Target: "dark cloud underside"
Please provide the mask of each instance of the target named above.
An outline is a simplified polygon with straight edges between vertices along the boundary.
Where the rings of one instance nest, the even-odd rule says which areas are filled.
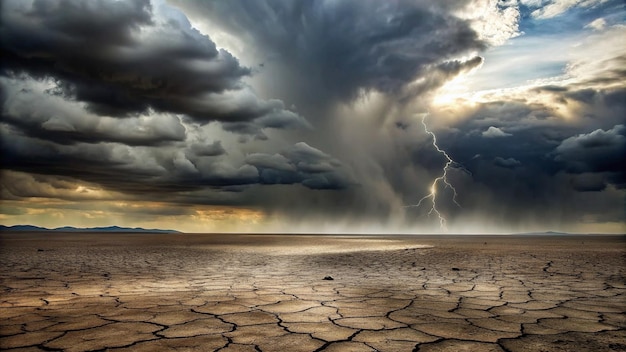
[[[27,74],[35,78],[51,78],[57,83],[50,93],[87,103],[87,109],[95,114],[124,117],[145,113],[152,109],[158,111],[185,114],[198,121],[251,121],[257,118],[277,114],[285,114],[282,103],[277,100],[264,101],[247,91],[241,79],[250,74],[250,69],[240,65],[239,61],[225,50],[219,49],[211,39],[192,28],[184,16],[162,6],[153,6],[147,1],[126,2],[96,1],[87,2],[70,0],[42,1],[37,0],[30,7],[28,2],[2,2],[3,24],[0,35],[3,45],[3,75],[12,77]]]

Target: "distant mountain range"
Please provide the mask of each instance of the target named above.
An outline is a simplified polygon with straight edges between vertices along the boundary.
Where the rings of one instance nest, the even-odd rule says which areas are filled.
[[[55,228],[51,229],[47,228],[30,225],[18,225],[10,226],[0,225],[0,231],[15,232],[98,232],[121,233],[181,233],[175,230],[151,229],[146,229],[138,227],[134,228],[130,228],[115,226],[102,227],[80,228],[72,227],[68,226]]]

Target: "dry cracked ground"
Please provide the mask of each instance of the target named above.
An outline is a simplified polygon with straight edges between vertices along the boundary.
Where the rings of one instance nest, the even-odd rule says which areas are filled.
[[[522,236],[510,237],[471,236],[367,237],[212,235],[13,234],[0,234],[0,349],[10,351],[419,351],[626,351],[626,236]]]

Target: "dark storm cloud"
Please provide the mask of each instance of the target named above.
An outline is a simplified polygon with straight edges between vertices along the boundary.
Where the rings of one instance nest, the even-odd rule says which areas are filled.
[[[475,104],[451,129],[438,132],[440,145],[470,172],[472,182],[468,184],[457,178],[461,189],[459,200],[465,212],[471,212],[473,207],[478,207],[482,213],[493,215],[511,225],[531,221],[548,222],[557,219],[563,223],[575,221],[584,214],[602,217],[603,221],[623,221],[623,212],[616,210],[613,201],[626,186],[626,172],[622,161],[626,151],[626,134],[623,122],[626,100],[620,99],[626,91],[620,87],[585,87],[580,81],[567,85],[544,86],[502,100]]]
[[[576,111],[580,117],[581,124],[562,124],[557,109],[540,104],[521,101],[495,102],[483,104],[473,112],[470,118],[457,126],[453,135],[441,136],[444,145],[457,161],[467,164],[471,172],[478,162],[474,157],[479,154],[481,159],[494,160],[494,165],[519,169],[531,168],[547,175],[555,175],[561,172],[576,174],[587,173],[603,173],[607,183],[612,183],[625,171],[620,161],[626,153],[626,139],[623,125],[614,125],[589,132],[589,126],[607,125],[620,120],[620,112],[625,106],[624,102],[615,105],[610,109],[604,109],[606,97],[624,90],[592,90],[595,97],[603,102],[599,105],[596,99],[589,100]],[[564,89],[550,89],[551,93],[570,95],[572,90],[564,86]],[[581,185],[587,182],[579,181],[576,189],[590,188]],[[498,179],[484,179],[487,184],[495,183]],[[493,127],[492,123],[497,123],[500,127]],[[548,188],[552,185],[546,184],[542,187]],[[454,137],[454,143],[447,142]]]
[[[435,131],[439,145],[458,163],[450,173],[451,182],[457,187],[460,208],[453,204],[442,205],[443,211],[451,218],[473,213],[482,214],[488,219],[512,226],[534,223],[570,223],[578,220],[582,213],[595,214],[605,213],[613,221],[622,221],[624,216],[610,207],[605,199],[614,199],[614,188],[624,188],[625,173],[596,168],[592,173],[590,165],[585,164],[586,174],[574,174],[568,162],[555,160],[557,147],[572,136],[585,135],[601,126],[607,131],[612,130],[616,121],[623,121],[624,103],[617,102],[608,109],[607,96],[618,95],[621,90],[617,88],[608,89],[594,88],[595,98],[586,103],[573,100],[566,95],[581,88],[556,85],[540,92],[515,93],[512,97],[501,95],[501,99],[483,103],[476,102],[467,108],[451,109],[453,116],[440,115],[436,107],[432,110],[427,122],[445,118],[457,119],[448,126]],[[402,160],[400,152],[392,155],[384,170],[398,170],[398,166],[412,163],[415,169],[422,166],[430,172],[420,174],[420,180],[432,180],[445,162],[440,154],[428,151],[427,144],[415,145],[411,160]],[[413,195],[405,198],[406,204],[425,195],[411,190],[420,189],[421,183],[402,182],[403,170],[386,172],[388,183],[404,195]],[[598,156],[603,160],[612,160],[613,150]],[[573,204],[589,197],[583,211],[581,207]],[[411,135],[413,126],[399,132]],[[595,198],[592,191],[603,193]],[[552,101],[566,101],[558,106]],[[614,168],[622,164],[613,160]],[[445,202],[446,196],[440,196],[439,200]]]
[[[174,148],[134,147],[112,143],[100,143],[96,144],[78,143],[70,145],[61,145],[48,141],[22,135],[6,125],[0,125],[2,129],[2,166],[7,169],[45,175],[66,176],[100,185],[106,189],[132,194],[166,193],[192,191],[208,187],[220,188],[226,186],[258,183],[258,171],[251,166],[236,167],[223,160],[212,157],[202,156],[203,152],[217,154],[220,150],[219,144],[211,146],[206,150],[197,150],[201,156],[193,155],[188,156],[197,164],[192,163],[184,153]]]
[[[573,176],[570,182],[571,186],[577,191],[582,192],[599,192],[605,190],[607,186],[607,178],[606,174],[590,173],[575,175]]]
[[[626,154],[626,127],[623,125],[618,125],[607,131],[600,129],[594,131],[586,134],[580,134],[566,139],[554,150],[555,160],[564,164],[567,171],[572,173],[599,172],[605,172],[626,174],[626,167],[623,161]]]
[[[569,98],[569,99],[587,104],[592,104],[605,105],[612,108],[619,108],[624,109],[626,100],[626,89],[605,89],[601,90],[590,88],[586,88],[582,89],[574,90],[564,94],[564,98]],[[621,79],[626,79],[626,73]]]
[[[53,141],[24,136],[11,125],[2,124],[2,164],[5,169],[19,171],[18,176],[3,179],[3,197],[27,197],[45,194],[51,197],[73,200],[91,198],[60,190],[71,186],[69,182],[53,183],[46,181],[45,190],[40,182],[28,182],[28,174],[35,175],[35,179],[56,180],[70,179],[87,182],[109,191],[115,191],[133,197],[139,197],[146,200],[163,201],[164,196],[171,202],[202,204],[245,204],[247,199],[216,196],[222,192],[231,192],[233,187],[269,184],[300,184],[309,189],[342,189],[353,183],[338,160],[304,143],[299,143],[283,152],[287,156],[258,153],[249,155],[244,162],[239,163],[230,160],[220,141],[210,143],[198,141],[190,144],[189,149],[179,149],[173,146],[137,146],[133,147],[115,143],[90,143],[58,144]],[[212,190],[217,194],[209,194],[199,200],[194,194]],[[234,189],[239,192],[243,189]]]
[[[323,96],[332,98],[352,99],[365,90],[376,90],[389,93],[397,92],[405,85],[432,68],[451,74],[464,66],[453,59],[457,56],[486,48],[467,22],[451,15],[448,7],[455,6],[452,2],[438,3],[414,1],[384,1],[298,2],[278,0],[261,1],[215,1],[175,2],[178,6],[190,10],[191,15],[198,14],[234,33],[269,58],[289,66],[296,76],[308,77],[306,83],[324,91],[315,91],[313,99]],[[482,59],[476,58],[465,64],[475,66]],[[308,92],[314,91],[299,87]]]
[[[552,109],[543,105],[526,103],[522,101],[495,101],[497,102],[482,103],[451,130],[447,132],[442,132],[440,138],[443,145],[453,156],[456,161],[470,164],[476,161],[474,156],[479,155],[484,160],[493,160],[498,157],[505,159],[512,158],[524,164],[538,164],[547,171],[556,169],[546,157],[563,140],[576,131],[571,127],[560,125],[559,121],[552,120],[553,113]]]
[[[243,80],[252,73],[227,51],[218,48],[209,37],[192,28],[184,14],[162,3],[109,1],[84,2],[71,0],[45,1],[2,1],[0,36],[2,47],[2,66],[0,70],[0,98],[2,102],[2,167],[24,173],[19,178],[31,173],[40,177],[67,177],[101,186],[105,189],[148,198],[155,194],[166,193],[183,202],[184,197],[174,194],[212,190],[218,191],[261,184],[258,168],[231,157],[220,141],[224,131],[254,136],[258,140],[267,140],[264,129],[297,129],[311,127],[304,118],[286,109],[282,101],[275,99],[261,99]],[[208,135],[200,126],[218,120],[218,136]],[[310,178],[302,176],[292,183],[303,183]]]
[[[27,88],[28,84],[8,79],[5,83],[0,81],[0,86],[10,93],[11,97],[5,102],[2,114],[2,120],[17,127],[27,135],[61,144],[115,142],[130,145],[158,145],[185,140],[186,132],[178,117],[169,114],[165,115],[139,116],[120,119],[105,117],[101,117],[85,111],[77,104],[68,103],[62,99],[50,96],[42,92],[30,88],[14,89],[14,86],[23,86]]]
[[[496,157],[494,160],[494,164],[501,167],[508,168],[513,168],[517,167],[521,165],[520,161],[513,158],[508,158]]]
[[[241,121],[235,122],[222,122],[222,128],[227,131],[244,135],[249,135],[253,136],[257,139],[265,140],[267,138],[263,131],[265,129],[307,129],[311,127],[309,123],[303,118],[292,112],[284,110],[274,109],[263,116],[255,119],[251,122],[245,122]],[[280,102],[280,108],[282,109],[282,102]]]
[[[256,167],[259,171],[261,183],[268,184],[287,184],[300,183],[308,188],[315,189],[340,189],[345,188],[353,182],[345,173],[341,168],[341,163],[327,154],[302,142],[300,142],[282,154],[276,154],[272,155],[257,153],[248,155],[246,159],[247,163]]]
[[[422,98],[461,73],[477,68],[484,60],[477,54],[488,46],[472,28],[472,23],[460,16],[468,1],[321,1],[309,2],[269,0],[265,1],[170,1],[185,10],[199,27],[207,31],[217,27],[229,33],[222,40],[230,44],[249,65],[260,65],[254,83],[268,94],[282,98],[289,107],[293,103],[316,129],[304,140],[342,161],[354,178],[340,202],[327,191],[324,196],[305,202],[306,206],[285,206],[280,212],[296,217],[304,214],[323,213],[332,218],[352,217],[385,220],[397,213],[402,213],[402,201],[410,202],[410,196],[423,196],[420,191],[432,176],[437,177],[446,159],[430,149],[430,143],[423,143],[421,124],[411,121],[409,107],[416,97]],[[327,163],[304,163],[300,166],[316,173],[304,185],[317,188],[329,188],[334,184],[346,185],[345,177],[337,180],[321,172],[330,168]],[[259,177],[269,183],[290,183],[297,179],[297,172],[261,167]],[[402,123],[395,130],[414,135],[397,139],[384,125],[389,121]],[[255,130],[237,122],[226,128],[237,128],[253,135]],[[362,110],[354,108],[362,103]],[[280,204],[292,204],[285,200]]]
[[[14,78],[26,74],[36,78],[49,78],[55,80],[57,86],[48,93],[88,103],[87,107],[92,113],[113,116],[132,116],[153,110],[187,115],[198,121],[250,121],[268,115],[286,114],[280,100],[260,100],[240,80],[250,74],[250,69],[242,66],[229,52],[217,48],[213,41],[193,28],[182,14],[163,5],[152,5],[147,1],[81,1],[71,0],[49,1],[36,0],[31,3],[26,1],[3,1],[0,34],[3,49],[1,74]]]

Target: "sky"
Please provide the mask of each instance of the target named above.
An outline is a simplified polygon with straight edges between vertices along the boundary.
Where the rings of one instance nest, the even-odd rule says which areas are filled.
[[[626,233],[626,5],[623,0],[322,0],[318,1],[258,0],[205,1],[5,0],[0,3],[0,69],[1,133],[0,224],[30,224],[47,227],[121,226],[174,229],[187,232],[496,233],[555,231],[590,233]]]

